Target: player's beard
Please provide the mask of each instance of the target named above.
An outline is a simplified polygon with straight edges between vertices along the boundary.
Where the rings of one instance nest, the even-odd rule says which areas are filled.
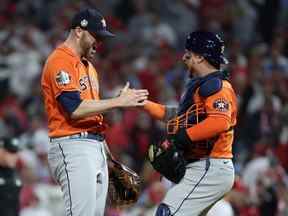
[[[91,42],[90,43],[84,34],[83,37],[80,38],[80,45],[82,52],[81,58],[82,57],[87,57],[89,56],[89,52],[93,45]]]

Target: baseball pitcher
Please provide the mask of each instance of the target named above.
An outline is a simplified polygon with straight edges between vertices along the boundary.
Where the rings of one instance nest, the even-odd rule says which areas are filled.
[[[107,99],[99,99],[99,87],[97,71],[87,59],[89,52],[93,47],[97,47],[106,38],[112,37],[115,35],[108,31],[105,20],[101,14],[95,9],[85,9],[76,14],[72,20],[69,34],[66,40],[49,55],[43,70],[41,84],[45,107],[48,117],[48,123],[50,142],[50,147],[48,155],[48,159],[51,172],[55,179],[60,185],[63,193],[66,210],[66,216],[103,216],[108,188],[108,175],[111,173],[111,176],[121,178],[117,183],[119,187],[124,181],[122,169],[124,167],[115,162],[113,166],[114,171],[108,174],[107,163],[107,147],[105,144],[104,133],[106,126],[101,113],[105,112],[114,108],[121,107],[143,106],[148,94],[147,90],[131,90],[127,84],[118,97]]]

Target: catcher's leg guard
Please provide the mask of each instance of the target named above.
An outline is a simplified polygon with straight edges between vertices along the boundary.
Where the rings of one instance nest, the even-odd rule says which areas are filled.
[[[156,215],[154,216],[171,216],[171,212],[169,208],[166,204],[162,203],[158,206],[156,213]]]

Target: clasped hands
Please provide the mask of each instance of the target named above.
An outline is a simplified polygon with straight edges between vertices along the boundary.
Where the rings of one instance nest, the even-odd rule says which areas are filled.
[[[127,82],[124,88],[120,90],[120,95],[119,93],[118,99],[122,107],[139,106],[143,106],[145,105],[148,98],[149,93],[148,90],[144,89],[133,89],[129,88],[131,83]]]

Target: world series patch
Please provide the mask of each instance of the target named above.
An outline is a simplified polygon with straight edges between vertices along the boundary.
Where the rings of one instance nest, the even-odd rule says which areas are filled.
[[[223,112],[227,112],[229,109],[229,105],[228,101],[222,98],[215,100],[213,104],[213,107],[218,111]]]
[[[70,75],[65,71],[64,70],[60,70],[57,74],[56,77],[56,81],[58,85],[66,85],[70,83],[71,79]]]

